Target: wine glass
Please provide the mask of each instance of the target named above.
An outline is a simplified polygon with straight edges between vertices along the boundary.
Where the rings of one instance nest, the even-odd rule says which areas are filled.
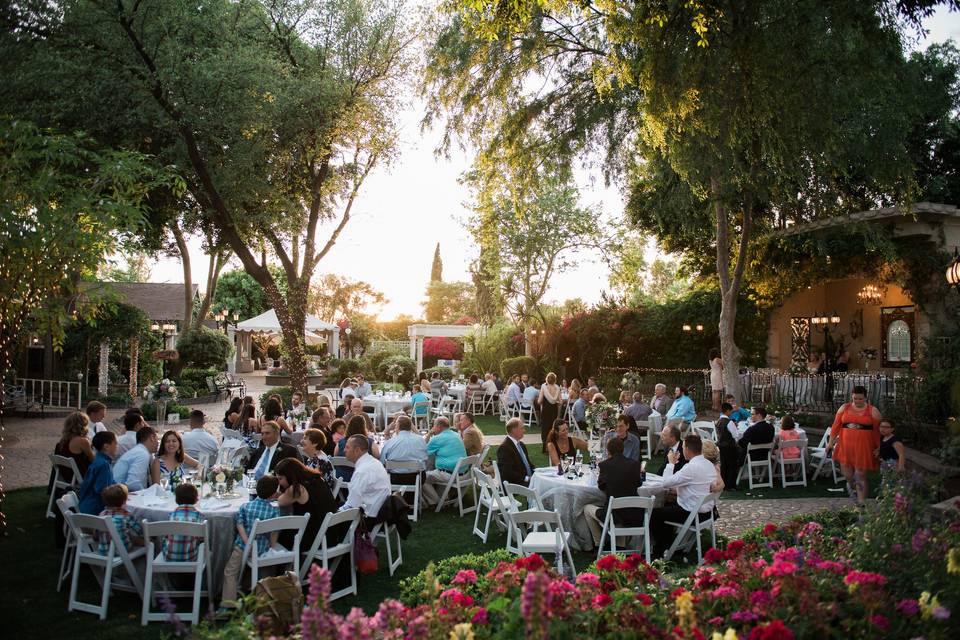
[[[163,475],[160,479],[160,485],[163,492],[167,492],[169,484],[169,479],[167,476]]]

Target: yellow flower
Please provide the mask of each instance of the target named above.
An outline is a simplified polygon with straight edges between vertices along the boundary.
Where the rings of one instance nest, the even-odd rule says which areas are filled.
[[[938,609],[940,605],[938,598],[935,596],[931,596],[931,592],[926,591],[922,592],[918,602],[921,610],[922,619],[929,619],[934,610]]]
[[[470,622],[457,624],[450,633],[450,640],[474,640],[474,634],[472,630],[472,624]]]
[[[951,574],[960,574],[960,548],[951,548],[948,553],[947,558],[947,571]]]
[[[676,607],[679,624],[683,629],[690,629],[696,626],[696,618],[693,603],[693,595],[690,591],[685,591],[676,598]]]
[[[728,628],[725,633],[721,635],[721,633],[714,631],[711,637],[711,640],[738,640],[738,636],[736,632],[733,628]]]

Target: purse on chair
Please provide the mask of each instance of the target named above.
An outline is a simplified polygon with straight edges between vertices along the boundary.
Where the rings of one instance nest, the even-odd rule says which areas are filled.
[[[356,533],[354,543],[354,555],[357,568],[363,574],[374,573],[378,570],[379,562],[379,556],[377,548],[373,543],[369,532],[361,516],[361,523]]]

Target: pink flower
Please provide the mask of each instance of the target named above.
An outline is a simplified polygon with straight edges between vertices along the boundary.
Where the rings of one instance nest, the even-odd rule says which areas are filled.
[[[603,608],[607,606],[612,602],[612,597],[605,593],[599,593],[592,598],[591,603],[594,609],[598,609]]]
[[[914,599],[903,599],[895,607],[903,614],[909,617],[917,615],[920,611],[920,609],[918,601]]]
[[[484,607],[480,607],[475,614],[472,619],[472,623],[475,625],[485,625],[489,624],[487,609]]]
[[[867,585],[869,584],[884,585],[887,580],[885,576],[877,573],[856,571],[857,570],[852,570],[844,577],[844,583],[849,586],[856,585]]]
[[[621,562],[617,556],[611,554],[603,557],[597,561],[597,568],[602,571],[613,571],[621,569]]]
[[[736,596],[738,592],[734,588],[727,586],[722,586],[713,590],[710,594],[713,598],[719,598]]]
[[[778,619],[764,625],[761,625],[752,629],[749,636],[749,640],[794,640],[795,636],[791,630],[785,626],[784,622]]]
[[[769,592],[762,590],[755,590],[750,595],[750,602],[752,607],[762,607],[772,602],[773,598]]]
[[[890,629],[889,620],[883,615],[878,614],[871,617],[871,623],[875,626],[882,631],[886,631]]]
[[[941,606],[937,606],[932,609],[931,614],[933,618],[940,620],[944,620],[949,619],[950,615],[950,611],[945,607]]]
[[[891,545],[891,553],[897,555],[903,552],[903,545],[899,543],[894,543],[896,544]]]
[[[774,564],[764,570],[762,574],[764,578],[768,578],[772,576],[776,576],[780,577],[796,573],[798,566],[793,562],[777,560]]]
[[[779,527],[774,523],[767,523],[762,530],[762,534],[767,537],[769,537],[776,533]]]
[[[600,582],[599,578],[596,574],[588,572],[577,575],[576,582],[577,584],[583,586],[587,586],[595,588],[599,587]]]
[[[460,585],[471,584],[477,584],[477,575],[475,571],[471,569],[463,569],[458,571],[452,582],[454,584]]]
[[[816,568],[820,570],[833,572],[838,574],[843,572],[845,568],[843,564],[839,562],[827,560],[823,560],[816,563]]]
[[[800,564],[803,560],[803,553],[798,547],[791,547],[776,552],[773,557],[775,562],[779,560],[782,561],[788,561],[795,564]]]
[[[757,620],[758,618],[757,614],[747,610],[735,611],[731,616],[731,620],[735,622],[749,623]]]
[[[896,512],[900,514],[904,514],[907,510],[909,505],[907,499],[899,492],[897,492],[894,497],[894,508]]]
[[[917,530],[913,537],[911,542],[912,548],[915,553],[919,553],[923,548],[930,537],[929,532],[924,529],[917,529]]]
[[[473,605],[474,600],[471,596],[464,594],[457,588],[451,588],[444,591],[440,594],[440,599],[443,600],[450,599],[455,604],[462,607],[468,607]]]

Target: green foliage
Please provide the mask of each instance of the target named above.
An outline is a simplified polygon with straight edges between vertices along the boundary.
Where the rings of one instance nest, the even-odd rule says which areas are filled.
[[[465,317],[476,317],[477,313],[474,288],[471,283],[463,282],[446,282],[435,280],[429,283],[426,293],[427,299],[423,304],[424,312],[427,322],[442,323],[454,323]]]
[[[400,383],[394,384],[390,382],[379,382],[372,385],[372,390],[375,392],[379,391],[388,392],[402,392],[406,389],[405,385]]]
[[[368,307],[386,302],[385,296],[371,285],[362,281],[355,281],[349,278],[331,274],[325,274],[311,282],[308,304],[308,310],[324,321],[332,322],[339,317],[351,317]]]
[[[390,381],[391,377],[388,373],[388,369],[397,364],[403,368],[402,374],[397,378],[397,382],[402,385],[407,385],[413,381],[416,375],[416,361],[406,356],[392,355],[382,360],[376,370],[376,374],[379,380]]]
[[[505,549],[498,549],[487,553],[475,554],[467,554],[449,557],[429,564],[427,569],[412,577],[403,579],[400,583],[400,601],[409,606],[416,606],[431,603],[435,596],[434,591],[434,580],[443,585],[449,585],[460,569],[473,569],[479,576],[483,576],[502,562],[509,562],[513,560],[513,556]]]
[[[338,361],[337,368],[335,376],[338,382],[344,378],[354,377],[358,373],[366,373],[363,368],[360,361],[354,359],[346,358]]]
[[[443,267],[440,252],[440,243],[437,241],[431,267],[430,282],[442,282],[442,273]],[[428,321],[432,321],[429,317],[428,315]]]
[[[185,394],[185,385],[202,396],[209,394],[209,388],[206,381],[208,377],[215,377],[223,370],[214,367],[202,368],[187,367],[182,370],[177,381],[181,394]]]
[[[264,289],[255,279],[243,270],[233,270],[222,273],[219,277],[212,305],[214,311],[228,309],[232,312],[236,311],[241,321],[254,317],[266,311],[271,307]],[[286,273],[278,267],[272,265],[268,267],[282,295],[286,295],[287,289]]]
[[[118,408],[125,408],[131,406],[133,402],[132,397],[126,393],[112,393],[104,395],[100,395],[95,391],[88,396],[88,400],[97,400],[105,404],[109,407]]]
[[[429,379],[435,371],[440,374],[440,379],[447,381],[451,380],[453,377],[453,372],[452,368],[444,366],[436,366],[423,370]]]
[[[226,367],[226,361],[234,349],[228,337],[220,332],[201,326],[194,328],[178,337],[177,346],[181,361],[193,367],[200,368],[215,368],[221,371]]]
[[[530,356],[518,356],[520,357],[508,358],[503,360],[500,365],[500,372],[503,380],[508,381],[513,375],[526,374],[533,376],[538,375],[540,371],[536,360]]]
[[[490,326],[486,326],[467,337],[466,341],[472,348],[465,351],[461,366],[465,370],[481,372],[492,372],[500,370],[500,363],[505,359],[522,354],[522,333],[513,325],[502,321]]]
[[[265,404],[271,395],[278,395],[281,399],[285,410],[291,406],[292,395],[293,391],[292,387],[288,386],[271,387],[270,389],[259,396],[258,403],[259,410],[262,414]]]
[[[943,464],[956,467],[960,467],[960,435],[951,435],[944,438],[940,447],[934,449],[932,454],[936,455]]]
[[[957,388],[957,383],[960,378],[960,336],[955,335],[940,339],[924,339],[919,365],[924,378],[916,399],[916,413],[922,418],[928,421],[941,424],[950,417],[960,415],[960,395]]]
[[[168,402],[166,406],[166,412],[168,415],[172,413],[179,413],[181,421],[188,417],[191,410],[190,406],[186,406],[173,402]],[[145,420],[151,422],[157,420],[157,408],[155,402],[145,402],[141,403],[141,408]]]

